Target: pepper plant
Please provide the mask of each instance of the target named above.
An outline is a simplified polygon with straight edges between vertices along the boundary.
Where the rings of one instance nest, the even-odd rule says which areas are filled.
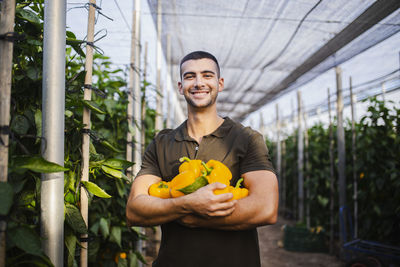
[[[353,167],[357,173],[358,187],[357,193],[358,199],[358,237],[387,244],[400,245],[398,238],[400,231],[400,141],[399,133],[400,127],[400,109],[392,102],[386,103],[375,98],[370,98],[367,113],[356,125],[355,129],[357,141],[356,152],[357,159],[354,165],[352,161],[351,121],[347,121],[345,128],[347,193],[347,205],[353,215]],[[309,179],[305,179],[304,187],[310,191],[310,197],[306,201],[310,203],[311,227],[321,226],[326,230],[330,228],[329,216],[330,186],[329,138],[329,130],[321,124],[317,124],[308,129],[309,143],[308,153],[310,166],[309,170],[304,170]],[[285,139],[286,151],[281,162],[285,162],[286,210],[282,213],[290,218],[295,218],[297,206],[297,143],[296,139],[297,133],[293,133]],[[335,231],[337,234],[339,220],[338,192],[337,189],[334,196],[335,202]],[[337,175],[336,163],[337,165],[336,136],[334,138],[335,178]],[[334,124],[332,132],[336,133],[336,128]],[[337,177],[334,187],[337,188]]]
[[[84,54],[81,47],[85,42],[78,40],[72,32],[67,31],[66,69],[65,151],[64,167],[45,161],[40,155],[40,146],[46,141],[41,135],[41,128],[43,16],[43,0],[36,0],[25,2],[18,0],[16,10],[15,31],[24,36],[24,40],[15,43],[12,79],[9,172],[8,183],[0,183],[0,214],[8,221],[7,236],[7,266],[52,266],[49,260],[44,254],[40,245],[40,172],[64,172],[65,225],[64,229],[65,251],[65,266],[78,266],[80,249],[79,241],[81,234],[89,233],[89,265],[97,266],[136,266],[138,260],[145,261],[135,246],[137,239],[146,238],[133,227],[127,227],[125,219],[125,207],[130,187],[130,182],[125,175],[125,170],[134,164],[125,160],[126,134],[129,129],[126,119],[127,99],[126,84],[120,69],[112,69],[109,58],[99,54],[95,55],[93,78],[93,94],[92,101],[82,101],[85,71],[83,65]],[[90,152],[90,173],[89,182],[80,182],[82,127],[82,112],[84,105],[92,110],[92,122]],[[80,192],[89,194],[89,229],[84,223],[79,210]],[[154,129],[151,118],[147,120],[147,132],[154,135]],[[146,113],[151,115],[155,111],[147,107]]]

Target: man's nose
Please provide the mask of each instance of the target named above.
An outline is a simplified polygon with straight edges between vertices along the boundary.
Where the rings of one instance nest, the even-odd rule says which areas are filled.
[[[203,78],[201,76],[197,76],[195,80],[195,86],[198,87],[199,87],[199,88],[204,86]]]

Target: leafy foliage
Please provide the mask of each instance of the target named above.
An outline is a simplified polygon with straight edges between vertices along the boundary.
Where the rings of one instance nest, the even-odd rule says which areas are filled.
[[[361,238],[400,246],[399,240],[395,238],[400,235],[400,139],[399,135],[400,119],[400,110],[394,106],[391,110],[381,101],[371,97],[369,101],[368,113],[355,125],[356,139],[356,164],[352,160],[352,136],[351,125],[349,121],[345,128],[347,195],[347,204],[352,210],[353,204],[353,168],[355,168],[358,182],[358,236]],[[325,128],[320,123],[308,129],[309,145],[307,152],[309,160],[309,169],[304,169],[304,190],[309,190],[310,196],[306,201],[310,206],[311,226],[322,226],[325,230],[330,228],[329,221],[330,189],[329,130]],[[296,219],[297,201],[297,133],[293,133],[283,141],[285,149],[282,153],[282,163],[284,167],[282,178],[287,191],[281,198],[285,199],[285,209],[282,214]],[[335,225],[335,232],[338,231],[338,192],[337,188],[334,197]],[[337,173],[337,161],[336,126],[334,125],[333,130],[335,177]],[[337,178],[335,178],[335,189],[337,186]]]
[[[135,249],[136,240],[144,237],[134,228],[127,227],[125,217],[125,207],[131,183],[124,173],[134,163],[125,161],[126,135],[129,130],[126,119],[127,99],[126,84],[120,69],[112,70],[108,57],[98,54],[94,54],[92,101],[82,101],[85,74],[83,52],[81,46],[84,42],[77,39],[72,32],[67,31],[66,70],[65,151],[64,167],[47,161],[40,157],[40,147],[46,143],[42,135],[42,86],[43,0],[25,2],[18,0],[16,12],[15,31],[25,36],[25,41],[15,42],[13,59],[12,82],[9,160],[9,182],[0,184],[1,197],[0,214],[7,217],[7,266],[52,266],[40,247],[40,172],[64,172],[65,225],[64,230],[65,252],[65,266],[77,266],[80,253],[79,237],[87,232],[89,236],[89,263],[94,266],[135,266],[143,257]],[[90,153],[89,182],[80,182],[81,171],[82,115],[84,106],[91,110]],[[144,104],[149,117],[145,117],[146,137],[148,141],[154,134],[154,110],[148,108],[144,97]],[[85,224],[80,212],[80,193],[89,195],[89,229]],[[142,92],[145,92],[148,84],[144,84]]]

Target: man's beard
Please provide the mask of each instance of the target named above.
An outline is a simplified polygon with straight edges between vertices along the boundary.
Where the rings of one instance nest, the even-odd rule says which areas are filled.
[[[199,105],[194,101],[190,98],[185,95],[184,96],[188,105],[193,108],[198,109],[206,108],[211,106],[216,102],[218,94],[216,94],[215,97],[213,97],[211,96],[208,102],[204,104]],[[211,92],[210,93],[211,95]]]

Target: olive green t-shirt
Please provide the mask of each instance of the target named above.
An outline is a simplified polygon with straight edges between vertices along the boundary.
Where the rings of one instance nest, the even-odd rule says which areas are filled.
[[[186,121],[174,130],[168,129],[161,131],[147,148],[144,155],[142,165],[138,175],[151,174],[161,177],[165,181],[170,181],[178,174],[179,158],[185,156],[191,159],[200,159],[206,162],[211,159],[221,161],[232,171],[231,185],[235,185],[237,181],[244,173],[257,170],[265,170],[274,171],[270,160],[265,142],[261,134],[226,117],[222,125],[212,133],[203,137],[200,144],[188,135]],[[196,267],[222,267],[226,266],[251,267],[260,266],[258,239],[256,229],[237,231],[229,231],[204,228],[188,228],[174,221],[161,225],[162,237],[159,254],[153,265],[157,267],[185,267],[189,266]]]

